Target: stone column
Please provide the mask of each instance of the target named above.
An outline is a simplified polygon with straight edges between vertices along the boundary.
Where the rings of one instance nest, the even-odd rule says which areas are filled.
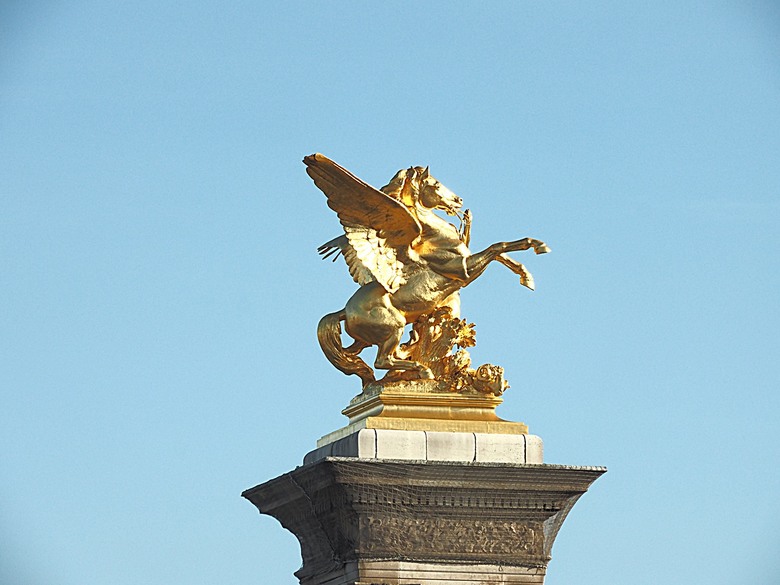
[[[332,433],[325,438],[340,436],[306,455],[303,466],[243,493],[263,513],[274,517],[300,540],[303,566],[296,574],[302,585],[404,585],[543,584],[554,538],[575,502],[606,469],[543,464],[541,438],[525,433],[434,431],[373,428],[355,429],[355,420],[350,423],[351,434]],[[420,427],[420,418],[411,426]]]

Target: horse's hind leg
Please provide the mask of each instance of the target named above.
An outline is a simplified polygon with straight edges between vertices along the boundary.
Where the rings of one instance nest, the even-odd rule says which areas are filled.
[[[361,287],[348,301],[345,308],[346,321],[345,326],[347,333],[357,342],[347,349],[351,352],[362,348],[358,341],[365,346],[376,344],[378,348],[375,368],[390,370],[406,370],[419,371],[422,378],[434,378],[428,368],[414,361],[399,359],[396,354],[406,323],[405,316],[392,305],[389,295],[379,283],[373,282]]]
[[[420,363],[410,360],[398,359],[394,354],[401,340],[404,328],[400,328],[379,344],[376,358],[374,365],[377,369],[394,370],[404,370],[419,371],[421,379],[433,379],[434,377],[430,369]]]
[[[344,352],[351,354],[357,355],[364,349],[370,345],[360,340],[355,340],[352,344],[344,348]]]

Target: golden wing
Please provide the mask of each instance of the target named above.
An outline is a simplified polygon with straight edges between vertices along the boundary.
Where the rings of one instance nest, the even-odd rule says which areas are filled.
[[[405,267],[399,256],[407,258],[406,248],[421,234],[421,225],[403,204],[365,183],[332,161],[320,154],[315,154],[304,158],[308,173],[328,198],[328,205],[338,214],[346,235],[334,239],[320,247],[319,252],[328,258],[336,249],[344,255],[351,275],[356,282],[363,285],[376,280],[389,292],[394,292],[406,281],[404,277]]]
[[[340,236],[320,246],[318,251],[324,259],[332,256],[334,261],[342,254],[346,262],[351,276],[356,283],[363,285],[376,280],[389,292],[396,292],[400,286],[406,282],[407,267],[398,258],[396,249],[386,246],[384,240],[380,238],[375,230],[368,228],[357,228],[345,227],[345,235]]]
[[[329,207],[335,211],[344,226],[371,228],[392,247],[407,247],[421,234],[422,229],[418,221],[408,210],[405,205],[364,182],[345,169],[318,152],[303,159],[307,167],[307,172],[319,189],[327,196]]]

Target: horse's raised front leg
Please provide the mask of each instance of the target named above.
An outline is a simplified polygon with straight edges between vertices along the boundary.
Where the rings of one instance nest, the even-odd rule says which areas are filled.
[[[533,248],[537,254],[542,254],[551,251],[544,242],[530,238],[522,238],[524,239],[507,242],[498,242],[492,245],[480,252],[473,254],[466,259],[466,263],[469,276],[467,284],[473,281],[480,276],[491,262],[498,259],[502,255],[508,252],[527,250]]]
[[[533,248],[535,253],[538,255],[550,252],[550,248],[543,242],[539,240],[531,238],[523,238],[523,239],[510,242],[501,242],[493,245],[495,246],[502,247],[501,253],[515,251],[521,251]]]
[[[520,281],[521,285],[525,286],[531,290],[535,290],[535,285],[533,277],[523,264],[504,254],[501,254],[495,259],[500,263],[507,267],[514,273],[520,276]]]

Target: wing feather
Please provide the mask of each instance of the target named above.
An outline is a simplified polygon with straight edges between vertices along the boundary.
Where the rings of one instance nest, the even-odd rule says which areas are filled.
[[[344,255],[352,275],[356,282],[362,285],[372,281],[378,281],[388,292],[394,292],[406,281],[403,277],[404,265],[398,260],[395,249],[388,246],[384,238],[380,237],[375,230],[368,228],[361,228],[345,227],[346,238]]]
[[[321,245],[318,251],[326,258],[334,254],[333,260],[343,255],[352,277],[360,286],[377,280],[388,292],[394,292],[406,282],[405,274],[411,269],[398,258],[408,258],[407,249],[423,230],[417,220],[402,203],[365,183],[334,162],[319,154],[313,154],[304,158],[308,173],[318,187],[327,197],[328,206],[336,212],[346,234]]]
[[[319,189],[326,195],[329,207],[336,212],[344,227],[361,227],[370,228],[376,232],[376,236],[385,240],[385,245],[393,248],[409,246],[423,231],[417,220],[402,203],[388,196],[364,182],[336,163],[321,154],[317,153],[303,158],[307,172]]]
[[[407,280],[405,276],[409,268],[397,258],[395,249],[387,247],[385,240],[378,236],[375,230],[362,227],[347,227],[345,235],[339,236],[320,246],[318,250],[324,259],[334,254],[333,258],[334,262],[339,255],[343,256],[347,264],[350,274],[355,282],[361,286],[377,280],[388,292],[396,292]]]

